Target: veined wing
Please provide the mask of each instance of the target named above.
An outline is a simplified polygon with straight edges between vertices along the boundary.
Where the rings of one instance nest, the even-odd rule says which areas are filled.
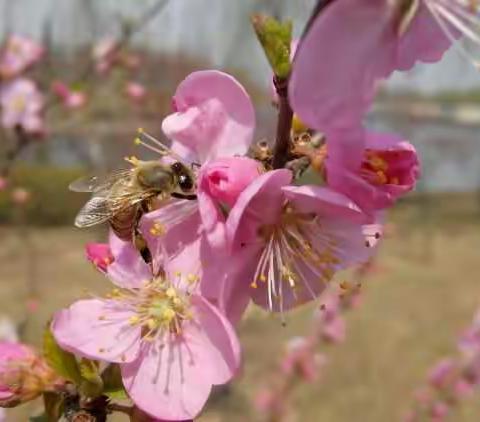
[[[146,190],[115,190],[113,191],[105,191],[95,193],[79,212],[75,220],[75,226],[82,228],[89,227],[106,222],[118,214],[124,211],[138,203],[155,195],[155,192]]]
[[[131,179],[133,169],[122,169],[103,175],[92,175],[80,178],[76,180],[69,185],[69,190],[76,192],[96,192],[105,191],[111,189],[117,182],[129,180]]]

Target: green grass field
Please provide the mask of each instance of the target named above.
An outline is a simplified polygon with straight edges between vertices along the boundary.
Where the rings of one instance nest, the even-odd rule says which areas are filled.
[[[329,361],[319,385],[302,387],[296,394],[297,420],[305,422],[387,422],[399,420],[411,402],[412,391],[423,381],[430,366],[438,359],[454,351],[457,334],[467,325],[480,303],[480,208],[476,197],[447,196],[403,205],[394,212],[392,234],[385,241],[377,262],[377,269],[364,280],[364,300],[362,306],[348,315],[348,334],[346,343],[326,349]],[[40,299],[40,309],[28,322],[25,331],[25,340],[39,345],[42,330],[52,311],[91,291],[101,291],[108,288],[108,283],[83,259],[83,244],[99,237],[98,233],[79,231],[73,228],[31,229],[26,247],[17,228],[0,228],[0,313],[9,315],[20,323],[25,316],[26,279],[33,275]],[[245,362],[242,376],[234,383],[229,394],[216,397],[199,421],[204,422],[223,421],[234,422],[259,420],[249,403],[257,388],[274,372],[285,341],[293,335],[302,335],[308,331],[312,307],[305,307],[289,315],[287,327],[283,328],[277,318],[252,310],[241,325],[240,330],[245,352]],[[472,422],[480,420],[480,400],[473,398],[452,415],[451,421]],[[35,406],[31,405],[11,413],[11,422],[26,420],[24,414]],[[28,259],[33,249],[35,260]]]

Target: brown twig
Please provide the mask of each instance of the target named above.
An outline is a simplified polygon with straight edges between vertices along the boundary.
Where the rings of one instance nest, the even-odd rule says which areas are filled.
[[[292,126],[293,110],[292,110],[288,100],[288,84],[289,78],[282,78],[274,77],[274,83],[278,97],[279,109],[277,127],[276,139],[273,154],[273,168],[276,169],[283,168],[288,160],[291,126]]]

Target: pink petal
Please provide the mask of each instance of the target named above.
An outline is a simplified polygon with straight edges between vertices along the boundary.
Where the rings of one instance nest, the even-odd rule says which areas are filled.
[[[255,114],[250,98],[244,89],[232,76],[218,71],[210,70],[195,72],[188,76],[178,87],[174,97],[176,112],[165,119],[162,125],[162,129],[169,138],[181,143],[194,152],[201,163],[218,157],[226,156],[241,155],[246,153],[252,140],[253,132],[255,125]]]
[[[378,68],[384,68],[386,64],[393,59],[392,36],[385,30],[389,28],[389,21],[385,0],[338,0],[331,2],[316,20],[298,47],[294,62],[289,88],[289,97],[293,110],[307,126],[329,133],[330,128],[339,129],[349,127],[354,123],[360,122],[371,103],[374,93],[374,83],[378,76]]]
[[[315,21],[298,48],[296,54],[290,83],[289,92],[292,107],[303,122],[311,127],[328,133],[332,129],[349,127],[354,122],[360,122],[371,103],[374,93],[376,80],[389,76],[394,70],[405,70],[410,68],[418,61],[437,61],[450,44],[434,18],[424,5],[424,1],[420,1],[420,7],[405,34],[399,34],[392,8],[392,2],[385,0],[336,0],[328,5]]]
[[[152,273],[150,267],[145,262],[137,250],[132,243],[123,241],[116,236],[112,231],[110,234],[109,244],[115,261],[107,267],[107,274],[112,281],[119,287],[130,288],[140,287],[146,281],[152,279]]]
[[[53,335],[60,346],[66,350],[87,358],[111,362],[131,362],[138,356],[141,331],[140,327],[132,327],[129,323],[129,318],[136,314],[123,305],[112,300],[104,300],[92,299],[77,301],[67,309],[61,310],[55,314],[51,327]]]
[[[305,185],[300,187],[292,186],[287,186],[282,188],[286,197],[294,203],[296,210],[307,213],[314,212],[323,216],[329,216],[347,219],[362,222],[366,220],[366,217],[360,208],[346,196],[331,189],[324,187],[312,185]]]
[[[281,212],[284,201],[284,194],[281,188],[289,184],[292,179],[292,174],[289,170],[283,169],[268,172],[260,176],[247,187],[239,197],[235,205],[231,210],[227,222],[227,234],[232,250],[238,249],[245,243],[249,243],[256,240],[258,226],[262,224],[272,224],[277,221]]]
[[[224,383],[231,379],[239,365],[239,345],[232,327],[223,316],[199,296],[194,296],[192,299],[197,319],[195,323],[183,324],[183,339],[168,338],[164,344],[145,344],[138,360],[121,366],[124,384],[131,398],[140,409],[157,418],[172,420],[190,419],[196,417],[203,407],[210,393],[212,384]]]

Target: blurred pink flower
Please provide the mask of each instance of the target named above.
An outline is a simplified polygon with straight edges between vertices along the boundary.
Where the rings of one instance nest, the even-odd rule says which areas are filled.
[[[366,237],[364,231],[371,226],[363,226],[364,215],[358,207],[346,197],[325,187],[313,186],[291,187],[292,175],[289,170],[282,169],[268,172],[258,178],[245,189],[230,212],[226,227],[232,255],[239,257],[237,265],[243,270],[228,284],[231,290],[224,293],[234,301],[244,301],[244,296],[251,296],[255,303],[272,311],[283,312],[314,299],[320,295],[336,271],[366,261],[374,248],[376,236],[372,239]]]
[[[29,298],[26,302],[26,309],[28,313],[32,314],[37,312],[40,306],[40,301],[36,298]]]
[[[5,178],[0,176],[0,192],[4,191],[8,186],[8,180]]]
[[[165,277],[152,275],[151,270],[131,244],[125,242],[122,250],[112,251],[115,258],[114,265],[124,266],[123,271],[116,271],[122,277],[116,278],[109,268],[108,275],[119,288],[105,299],[80,300],[67,309],[56,313],[51,329],[61,347],[78,355],[93,359],[116,363],[120,365],[124,385],[135,404],[145,412],[156,418],[178,420],[193,418],[200,412],[210,393],[212,385],[224,384],[234,376],[240,366],[240,346],[233,327],[219,311],[197,293],[196,283],[176,271],[172,272],[170,261],[164,263]]]
[[[20,125],[24,131],[34,134],[41,134],[45,131],[43,115],[44,101],[44,97],[36,85],[32,80],[24,78],[18,78],[0,86],[0,103],[2,114],[2,125],[6,128],[10,129]]]
[[[455,376],[457,371],[457,365],[454,359],[450,358],[446,358],[438,362],[431,370],[428,376],[428,381],[432,387],[442,389],[448,386],[451,382]]]
[[[63,383],[46,364],[44,360],[36,354],[34,350],[23,344],[0,341],[0,407],[11,407],[35,398],[45,391]]]
[[[362,120],[373,99],[377,81],[388,76],[395,70],[409,70],[417,61],[430,62],[438,61],[451,44],[438,22],[430,6],[434,3],[445,9],[449,8],[445,2],[437,0],[423,0],[407,2],[405,8],[403,3],[384,0],[337,0],[327,5],[315,20],[298,47],[294,60],[289,89],[289,97],[293,110],[308,127],[319,130],[329,136],[331,131],[348,128]],[[457,2],[456,7],[465,11],[466,7]]]
[[[442,421],[447,417],[450,410],[450,407],[446,402],[438,401],[433,404],[433,405],[431,409],[431,413],[432,419],[433,417],[435,421]]]
[[[441,389],[444,388],[453,381],[457,371],[457,365],[454,359],[450,358],[445,358],[438,362],[431,370],[428,376],[428,381],[432,387]]]
[[[52,90],[61,100],[64,105],[68,108],[73,109],[77,109],[83,107],[87,101],[86,93],[78,90],[73,90],[67,85],[63,82],[59,81],[52,82]]]
[[[17,76],[22,72],[41,59],[44,53],[44,48],[35,41],[28,37],[16,34],[12,34],[8,38],[0,55],[0,78],[9,79]]]
[[[89,261],[93,263],[96,268],[100,271],[106,273],[108,266],[114,262],[114,258],[111,251],[109,244],[95,243],[88,243],[85,248],[86,256]]]
[[[289,340],[287,344],[287,351],[281,363],[281,368],[285,376],[289,376],[296,375],[302,378],[305,382],[312,383],[318,380],[319,376],[319,371],[325,363],[326,359],[323,355],[314,352],[314,345],[309,339],[301,337],[296,337]]]
[[[31,197],[31,193],[27,190],[23,188],[15,188],[12,192],[12,201],[17,205],[24,205],[29,201]]]
[[[284,413],[285,407],[287,403],[281,395],[276,391],[265,388],[256,393],[254,399],[254,404],[257,410],[263,413],[273,415],[278,415]]]
[[[141,84],[137,82],[131,81],[126,84],[125,88],[125,92],[126,94],[132,101],[137,102],[141,102],[146,98],[147,92],[145,87]]]
[[[92,52],[92,56],[96,64],[96,69],[98,73],[102,74],[106,74],[110,70],[114,63],[116,59],[116,55],[119,46],[117,41],[114,38],[108,37],[102,39],[94,45]]]
[[[453,387],[454,394],[456,398],[461,400],[462,399],[468,398],[473,396],[474,392],[475,385],[474,385],[467,380],[460,378],[455,383]]]
[[[420,167],[415,147],[400,137],[392,134],[383,134],[370,132],[366,133],[364,143],[361,135],[353,137],[351,141],[339,140],[339,136],[350,136],[344,132],[338,136],[334,135],[327,140],[328,157],[326,162],[328,185],[334,189],[348,196],[368,214],[389,207],[400,197],[413,189],[420,174]],[[354,150],[358,150],[358,145],[364,145],[364,149],[356,159],[351,147],[353,143],[357,144]]]

